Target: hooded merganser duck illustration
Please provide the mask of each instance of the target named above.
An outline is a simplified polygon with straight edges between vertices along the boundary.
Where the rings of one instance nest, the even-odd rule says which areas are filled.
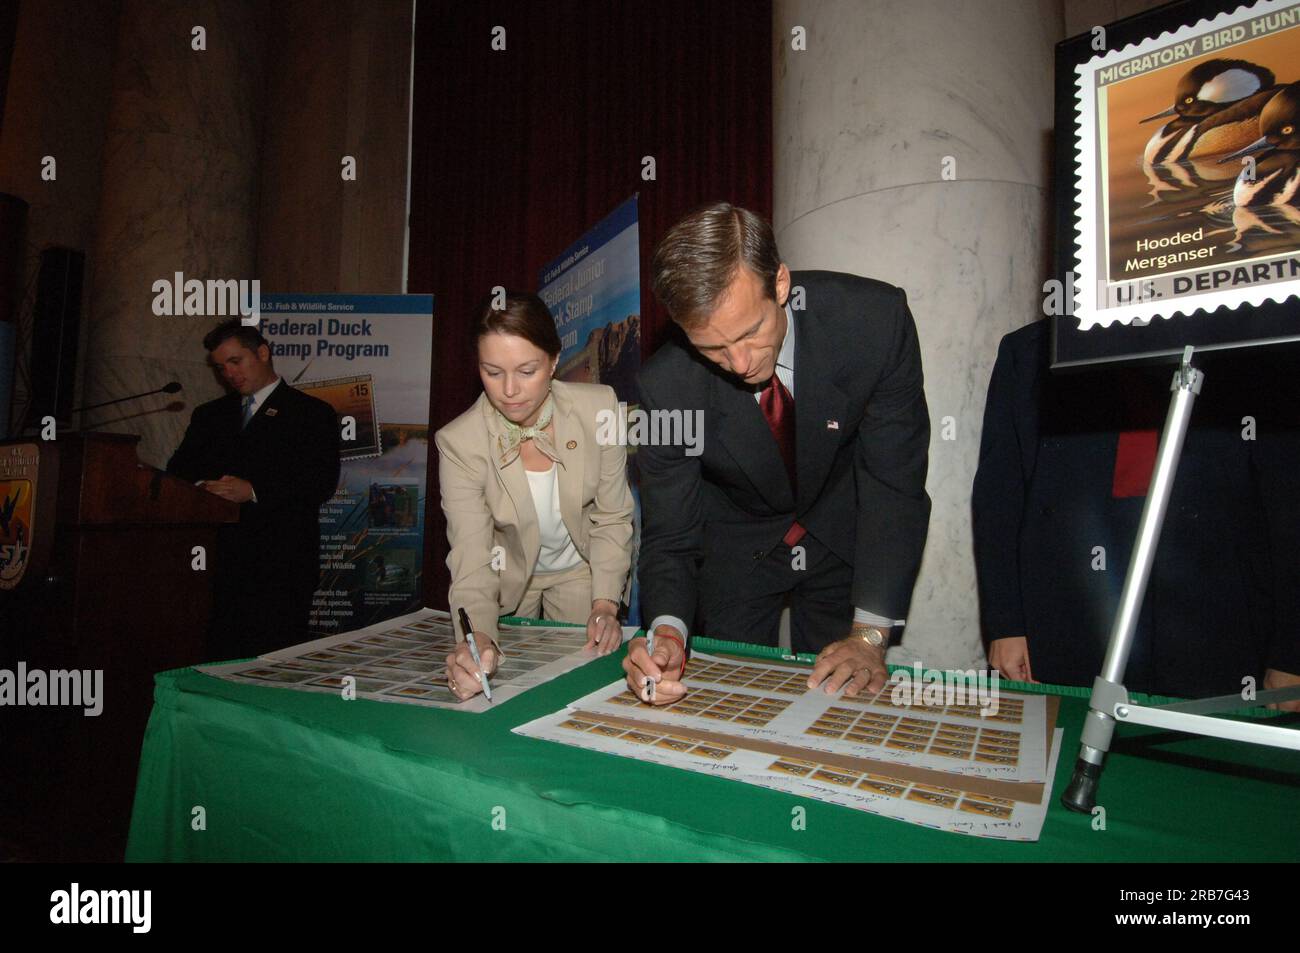
[[[1168,199],[1192,192],[1198,192],[1214,187],[1217,183],[1230,181],[1236,178],[1237,170],[1235,166],[1221,164],[1214,158],[1184,160],[1180,162],[1158,163],[1143,162],[1143,171],[1150,187],[1147,191],[1152,200],[1149,205],[1157,204]],[[1226,204],[1231,207],[1230,199]]]
[[[1213,59],[1197,65],[1184,74],[1176,88],[1173,107],[1140,121],[1144,123],[1167,117],[1174,117],[1157,131],[1147,143],[1143,157],[1147,163],[1161,163],[1233,152],[1259,137],[1258,117],[1261,110],[1277,91],[1273,72],[1249,61],[1230,59]]]
[[[1300,206],[1300,117],[1300,81],[1284,87],[1272,97],[1259,116],[1261,136],[1253,142],[1221,160],[1225,163],[1247,155],[1259,155],[1253,170],[1243,167],[1235,186],[1233,196],[1237,207],[1286,206]]]

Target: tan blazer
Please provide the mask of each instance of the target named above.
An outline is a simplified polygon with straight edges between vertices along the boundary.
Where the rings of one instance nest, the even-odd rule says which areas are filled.
[[[512,613],[521,601],[540,551],[539,527],[521,455],[503,468],[497,441],[502,428],[485,393],[468,410],[436,433],[442,508],[446,516],[450,551],[447,562],[452,577],[448,601],[454,618],[463,606],[475,627],[495,637],[497,616]],[[558,476],[561,517],[580,555],[592,568],[592,597],[622,602],[631,561],[633,499],[627,482],[626,447],[615,442],[603,446],[596,441],[601,410],[619,415],[616,393],[609,386],[552,381],[554,443],[560,459]]]

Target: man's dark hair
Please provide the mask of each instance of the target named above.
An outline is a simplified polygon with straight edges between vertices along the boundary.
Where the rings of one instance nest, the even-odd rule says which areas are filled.
[[[244,346],[255,353],[260,346],[265,345],[269,347],[269,343],[256,326],[244,325],[240,318],[233,318],[218,325],[203,338],[203,346],[209,352],[213,351],[226,341],[232,338],[236,339]]]
[[[563,348],[553,317],[540,296],[530,292],[506,292],[504,307],[500,309],[493,308],[490,298],[480,309],[475,320],[476,340],[490,333],[500,333],[514,335],[524,338],[554,359]]]
[[[696,209],[670,228],[655,250],[652,267],[654,293],[677,324],[688,330],[701,325],[714,310],[742,265],[758,275],[767,298],[776,300],[776,278],[781,262],[771,225],[757,213],[723,202],[716,202]]]

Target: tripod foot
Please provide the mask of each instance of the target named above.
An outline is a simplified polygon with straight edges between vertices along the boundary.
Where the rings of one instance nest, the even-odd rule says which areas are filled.
[[[1081,758],[1077,761],[1071,781],[1061,797],[1062,804],[1070,810],[1081,813],[1090,814],[1096,803],[1096,794],[1102,771],[1101,766]]]

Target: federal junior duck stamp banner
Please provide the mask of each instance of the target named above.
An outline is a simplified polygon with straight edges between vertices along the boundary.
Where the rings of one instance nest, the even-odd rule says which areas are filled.
[[[1300,291],[1300,54],[1300,4],[1294,0],[1264,0],[1099,56],[1076,68],[1075,315],[1083,330],[1116,322],[1141,326],[1155,319],[1231,320],[1230,312],[1214,313],[1216,309],[1283,301]]]

